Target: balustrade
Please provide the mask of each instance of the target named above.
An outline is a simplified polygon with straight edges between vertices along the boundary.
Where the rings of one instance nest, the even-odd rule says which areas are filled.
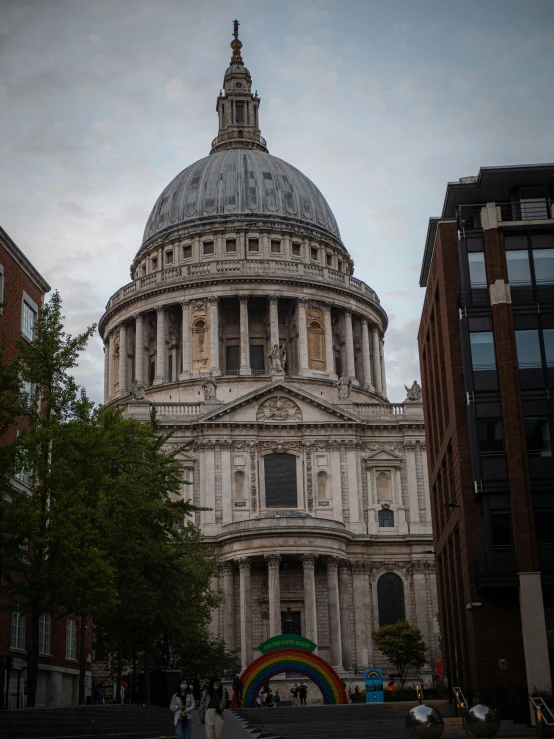
[[[195,278],[210,275],[219,276],[227,274],[233,274],[249,276],[278,276],[296,278],[306,278],[314,282],[330,284],[343,287],[361,295],[379,304],[378,298],[373,290],[360,280],[331,268],[297,262],[270,260],[245,259],[247,260],[221,260],[169,267],[137,279],[118,290],[108,301],[107,309],[112,308],[131,294],[141,293],[156,285],[191,281]]]

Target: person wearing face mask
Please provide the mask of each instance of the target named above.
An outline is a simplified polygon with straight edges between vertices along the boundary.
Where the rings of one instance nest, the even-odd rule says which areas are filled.
[[[179,692],[174,694],[171,701],[170,708],[174,713],[174,722],[177,739],[191,739],[192,733],[192,711],[194,710],[195,704],[192,688],[186,679],[182,679],[180,685]]]
[[[223,731],[223,713],[225,706],[225,697],[223,687],[219,678],[214,676],[210,679],[209,684],[202,697],[199,709],[200,720],[205,726],[206,739],[221,739]]]

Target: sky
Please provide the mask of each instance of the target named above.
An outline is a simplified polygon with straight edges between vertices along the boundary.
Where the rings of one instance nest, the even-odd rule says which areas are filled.
[[[0,223],[63,299],[67,330],[74,335],[99,320],[109,296],[130,280],[129,265],[140,246],[146,220],[160,192],[179,171],[206,155],[217,130],[215,103],[231,53],[232,20],[239,18],[243,57],[261,98],[260,126],[271,153],[298,167],[319,187],[336,215],[343,241],[355,261],[355,275],[376,290],[390,319],[385,344],[389,399],[400,403],[413,379],[420,377],[417,353],[417,332],[424,292],[418,284],[428,219],[440,214],[447,182],[477,173],[481,166],[545,162],[554,160],[554,5],[553,0],[418,0],[202,0],[0,0]],[[95,335],[74,374],[95,401],[103,400],[103,356],[101,339]]]

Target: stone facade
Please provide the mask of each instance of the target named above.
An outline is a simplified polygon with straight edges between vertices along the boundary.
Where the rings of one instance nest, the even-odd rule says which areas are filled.
[[[311,182],[291,166],[269,155],[258,130],[259,97],[252,96],[250,72],[236,61],[228,68],[218,106],[220,129],[210,156],[185,170],[163,192],[148,221],[144,241],[130,269],[133,280],[110,298],[99,328],[105,344],[105,403],[125,405],[127,413],[144,420],[154,406],[162,429],[175,431],[171,444],[193,443],[181,456],[184,472],[183,497],[202,507],[195,520],[222,560],[218,582],[226,601],[212,619],[212,631],[240,652],[244,667],[258,655],[257,644],[291,625],[317,643],[319,653],[347,676],[368,666],[386,666],[372,641],[371,632],[387,619],[404,615],[419,625],[429,646],[429,670],[440,657],[436,597],[422,407],[418,399],[392,405],[387,399],[384,348],[387,317],[373,289],[353,277],[353,266],[327,202]],[[254,112],[249,124],[244,112],[252,103]]]

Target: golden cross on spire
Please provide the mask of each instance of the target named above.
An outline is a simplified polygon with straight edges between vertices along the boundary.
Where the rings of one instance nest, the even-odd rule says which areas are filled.
[[[243,61],[240,52],[242,44],[238,37],[238,33],[239,21],[235,19],[234,24],[234,39],[230,45],[233,50],[233,52],[231,60],[231,64],[243,64]]]
[[[238,33],[239,33],[238,29],[240,24],[238,20],[234,20],[234,36],[237,41],[238,39]]]

